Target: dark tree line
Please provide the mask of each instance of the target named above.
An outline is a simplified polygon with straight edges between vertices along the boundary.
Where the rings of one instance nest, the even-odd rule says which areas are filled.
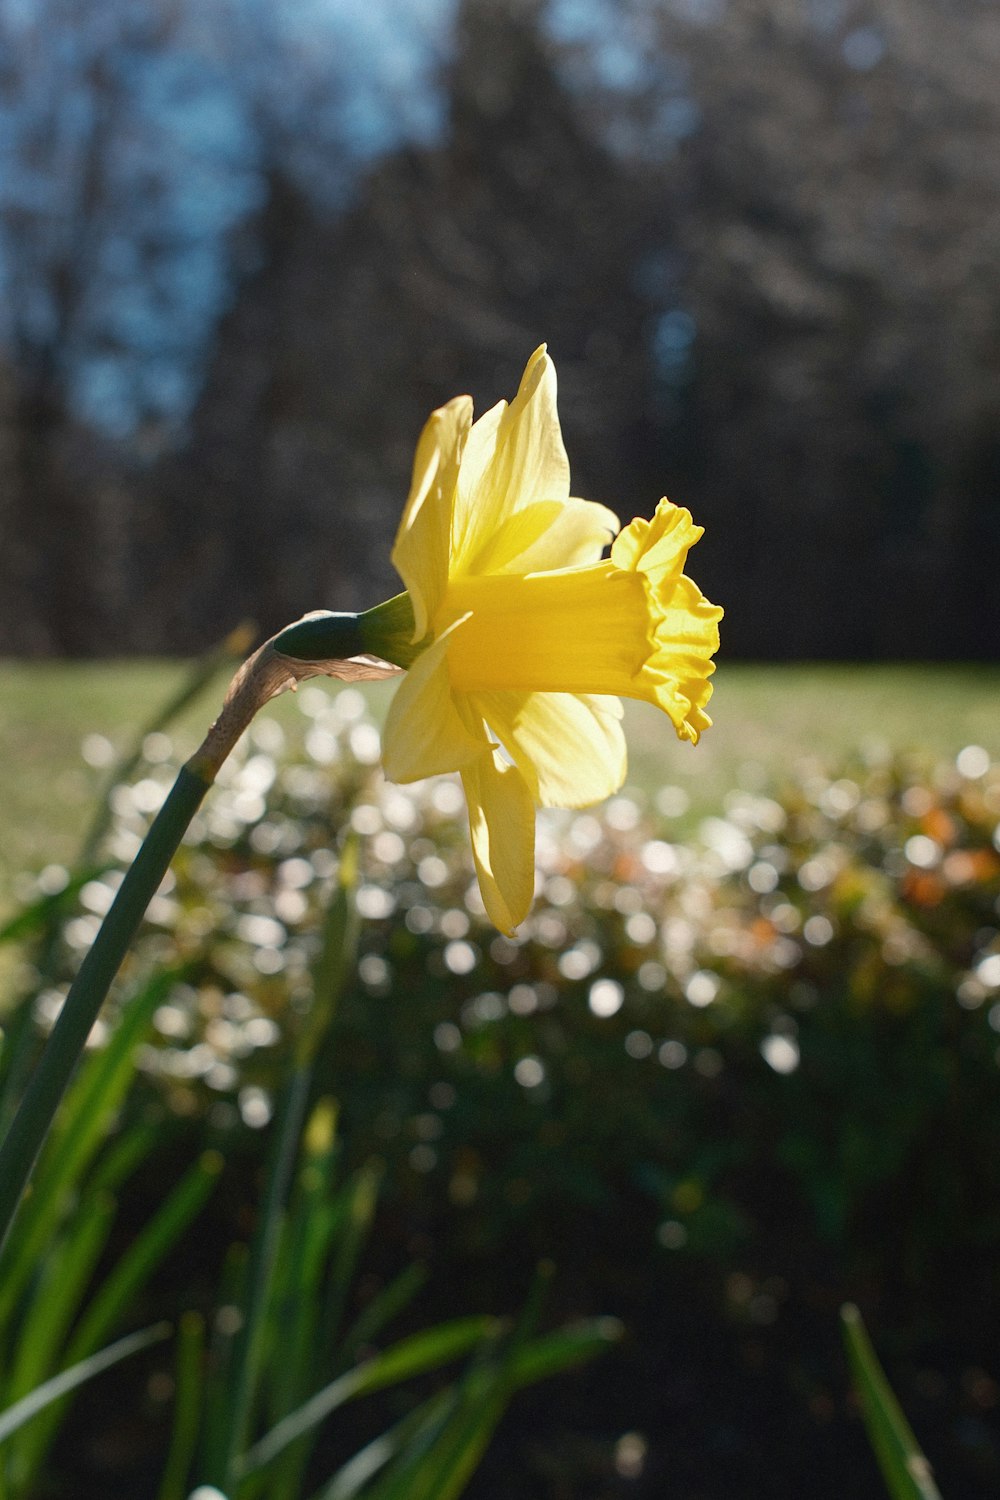
[[[128,242],[143,285],[161,281],[161,322],[170,330],[178,222],[191,219],[168,175],[123,170],[122,35],[91,53],[92,126],[58,256],[43,264],[8,194],[0,213],[59,313],[7,335],[0,386],[0,650],[77,652],[197,650],[249,613],[268,629],[310,608],[371,603],[393,586],[387,558],[418,429],[433,405],[468,389],[481,409],[514,388],[523,360],[543,336],[555,355],[575,490],[631,516],[669,492],[710,528],[698,554],[698,581],[727,608],[726,649],[741,655],[991,657],[1000,642],[993,599],[1000,556],[1000,187],[998,174],[1000,15],[978,0],[873,0],[869,5],[763,0],[610,5],[605,35],[569,34],[554,0],[465,0],[437,74],[444,119],[437,137],[403,143],[356,167],[349,191],[317,191],[313,163],[339,148],[317,136],[317,91],[337,92],[333,72],[279,119],[267,91],[247,92],[228,171],[257,187],[211,225],[228,281],[189,412],[171,427],[151,394],[118,433],[89,420],[78,394],[90,368],[71,352],[103,341],[133,359],[133,390],[151,377],[141,318],[98,316],[109,243]],[[176,44],[161,18],[138,37],[148,51]],[[241,88],[264,63],[248,44],[235,75]],[[208,196],[227,179],[216,156]]]

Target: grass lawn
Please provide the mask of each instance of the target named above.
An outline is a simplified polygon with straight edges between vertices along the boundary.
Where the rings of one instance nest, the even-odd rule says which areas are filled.
[[[689,793],[693,817],[718,809],[729,787],[777,780],[800,757],[814,754],[836,762],[876,740],[931,756],[952,756],[964,745],[975,742],[1000,757],[1000,666],[809,666],[726,664],[718,671],[712,709],[716,722],[697,748],[677,742],[662,715],[645,705],[629,705],[630,780],[639,786],[682,785]],[[109,663],[0,663],[0,803],[7,823],[0,855],[0,913],[11,908],[18,871],[34,872],[49,862],[71,861],[88,819],[89,803],[100,774],[82,762],[79,747],[87,734],[100,734],[122,751],[185,679],[191,668],[180,663],[134,661]],[[220,675],[217,688],[206,690],[173,731],[178,759],[192,749],[216,711],[226,682]],[[268,708],[292,731],[302,717],[290,697]],[[393,693],[391,683],[367,689],[373,712],[380,718]]]

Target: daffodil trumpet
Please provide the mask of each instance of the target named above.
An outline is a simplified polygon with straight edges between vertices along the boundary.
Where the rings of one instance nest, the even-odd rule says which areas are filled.
[[[711,721],[706,712],[722,610],[708,602],[684,571],[688,551],[702,534],[687,511],[662,498],[651,520],[637,519],[620,531],[617,517],[603,505],[570,496],[569,468],[557,414],[555,369],[543,345],[530,358],[513,403],[501,402],[473,423],[471,398],[459,397],[433,413],[418,442],[411,487],[391,557],[407,591],[360,616],[316,615],[278,635],[273,646],[289,656],[352,658],[380,675],[407,668],[384,727],[383,763],[389,778],[405,783],[449,771],[460,772],[468,801],[473,852],[485,909],[497,928],[509,933],[525,918],[533,897],[535,806],[581,807],[618,791],[627,773],[620,697],[643,699],[666,711],[680,739],[695,742]]]

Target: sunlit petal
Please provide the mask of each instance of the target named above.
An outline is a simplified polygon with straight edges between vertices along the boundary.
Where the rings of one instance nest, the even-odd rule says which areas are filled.
[[[526,916],[533,898],[534,882],[534,840],[535,814],[531,793],[518,767],[502,761],[497,753],[477,758],[462,769],[462,778],[469,809],[471,840],[481,894],[488,916],[498,929],[509,934]]]
[[[612,546],[611,561],[625,571],[641,571],[651,576],[679,575],[683,569],[688,550],[703,534],[703,528],[695,525],[689,512],[664,498],[659,502],[652,520],[637,518],[621,531]]]
[[[509,409],[507,401],[501,401],[488,410],[473,423],[466,439],[451,526],[450,549],[450,571],[453,576],[460,570],[467,552],[469,537],[477,528],[476,506],[485,483],[485,477],[495,460],[502,427]],[[475,545],[481,545],[481,535]],[[485,523],[478,529],[485,531]]]
[[[518,766],[536,801],[542,806],[574,808],[596,803],[618,790],[624,782],[627,766],[626,745],[621,725],[622,707],[615,697],[561,693],[527,693],[502,692],[475,695],[473,701]]]
[[[719,647],[719,622],[723,611],[708,601],[691,579],[683,575],[670,586],[668,602],[661,605],[656,622],[653,648],[643,670],[643,680],[651,689],[649,696],[670,716],[679,737],[696,743],[702,730],[713,722],[704,710],[712,694],[712,686],[708,679],[715,670],[713,658]]]
[[[459,621],[448,634],[443,635],[421,654],[402,682],[391,703],[383,734],[383,762],[386,773],[392,780],[403,783],[458,769],[473,759],[490,753],[490,743],[483,730],[477,735],[457,711],[452,695],[447,666],[447,654],[451,633],[461,629],[463,621]]]
[[[618,518],[608,508],[596,503],[572,498],[565,501],[541,501],[515,512],[501,526],[491,543],[486,543],[477,558],[477,569],[487,574],[508,573],[522,574],[540,570],[572,567],[597,561],[619,529]]]
[[[465,396],[456,398],[432,414],[419,439],[414,464],[410,491],[392,552],[392,562],[405,583],[413,604],[416,641],[423,638],[447,588],[451,519],[463,449],[472,419],[472,399]]]
[[[569,495],[569,468],[556,407],[556,377],[554,367],[542,345],[528,362],[518,392],[510,407],[497,406],[476,424],[469,435],[466,460],[462,462],[452,525],[451,575],[480,572],[501,527],[509,516],[541,501],[567,502]]]
[[[465,692],[500,689],[628,695],[650,649],[650,622],[647,582],[640,574],[618,570],[608,561],[580,568],[459,579],[448,586],[447,605],[457,614],[470,616],[468,626],[457,640],[449,663],[454,687]]]

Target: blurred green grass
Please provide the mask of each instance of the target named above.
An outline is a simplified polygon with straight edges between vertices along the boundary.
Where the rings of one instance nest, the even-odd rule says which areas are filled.
[[[714,679],[716,690],[709,708],[715,722],[696,748],[662,733],[662,715],[644,705],[630,705],[629,740],[633,779],[648,788],[677,779],[691,790],[693,804],[719,800],[733,784],[753,783],[762,773],[778,780],[802,757],[819,757],[825,762],[847,759],[880,744],[927,759],[950,758],[968,743],[982,745],[995,758],[1000,751],[1000,666],[943,664],[927,665],[824,664],[722,664]]]
[[[732,785],[763,785],[809,754],[836,762],[878,741],[930,757],[952,756],[967,743],[981,744],[995,756],[1000,753],[1000,667],[953,665],[722,665],[711,709],[716,722],[697,748],[677,742],[661,714],[645,704],[628,704],[630,784],[652,791],[665,783],[682,786],[690,800],[689,819],[717,810]],[[100,774],[81,760],[80,744],[89,733],[103,736],[120,752],[190,673],[187,663],[157,661],[85,663],[0,663],[0,800],[6,828],[0,850],[0,912],[9,909],[17,894],[17,875],[73,859],[89,817]],[[216,684],[182,715],[173,732],[177,758],[191,751],[219,707],[227,676],[221,673]],[[285,698],[268,709],[294,740],[304,720],[293,699]],[[390,682],[365,689],[373,714],[381,720],[394,690]]]

